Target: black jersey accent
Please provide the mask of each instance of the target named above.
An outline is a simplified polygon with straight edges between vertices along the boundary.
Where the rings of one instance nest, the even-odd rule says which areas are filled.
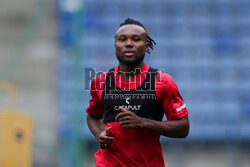
[[[138,116],[159,121],[163,119],[164,112],[159,101],[157,100],[155,90],[155,80],[158,70],[150,67],[142,84],[138,87],[134,89],[128,90],[124,90],[116,87],[114,80],[114,69],[111,69],[109,72],[105,82],[102,96],[102,100],[104,107],[104,123],[113,122],[115,121],[115,118],[118,113],[123,112],[118,108],[122,107],[137,114]]]

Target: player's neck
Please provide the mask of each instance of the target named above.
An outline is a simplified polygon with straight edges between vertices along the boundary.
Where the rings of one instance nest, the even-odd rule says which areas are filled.
[[[141,61],[140,63],[134,66],[128,66],[124,64],[120,63],[119,65],[119,69],[118,71],[121,76],[122,77],[126,79],[127,80],[131,79],[132,78],[138,74],[141,71],[136,69],[142,69],[143,65],[144,65],[144,61]]]

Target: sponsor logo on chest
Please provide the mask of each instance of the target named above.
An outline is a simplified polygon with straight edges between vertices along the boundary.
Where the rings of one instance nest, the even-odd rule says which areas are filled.
[[[141,106],[142,105],[129,105],[130,103],[129,99],[130,101],[130,97],[126,97],[128,98],[125,98],[125,103],[128,105],[118,105],[114,106],[115,111],[116,110],[120,110],[120,106],[121,107],[127,110],[131,110],[136,111],[140,110]]]

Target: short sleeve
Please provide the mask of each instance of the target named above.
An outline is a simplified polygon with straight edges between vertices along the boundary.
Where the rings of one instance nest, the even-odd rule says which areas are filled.
[[[102,94],[102,90],[101,90],[98,88],[100,83],[96,78],[96,77],[92,80],[91,84],[90,95],[91,93],[91,98],[89,102],[89,106],[87,107],[86,112],[92,115],[99,117],[103,117],[104,113],[104,109],[103,105],[101,101],[100,94]]]
[[[161,82],[162,84],[160,92],[160,101],[162,105],[164,111],[166,115],[168,120],[172,120],[179,119],[187,115],[188,115],[188,111],[181,95],[176,84],[170,75],[163,73],[162,72],[163,76],[161,78]]]

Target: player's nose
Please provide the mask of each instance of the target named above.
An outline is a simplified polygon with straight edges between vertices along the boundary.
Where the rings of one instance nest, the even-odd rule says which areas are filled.
[[[129,48],[133,47],[133,41],[131,39],[127,39],[125,43],[125,47]]]

